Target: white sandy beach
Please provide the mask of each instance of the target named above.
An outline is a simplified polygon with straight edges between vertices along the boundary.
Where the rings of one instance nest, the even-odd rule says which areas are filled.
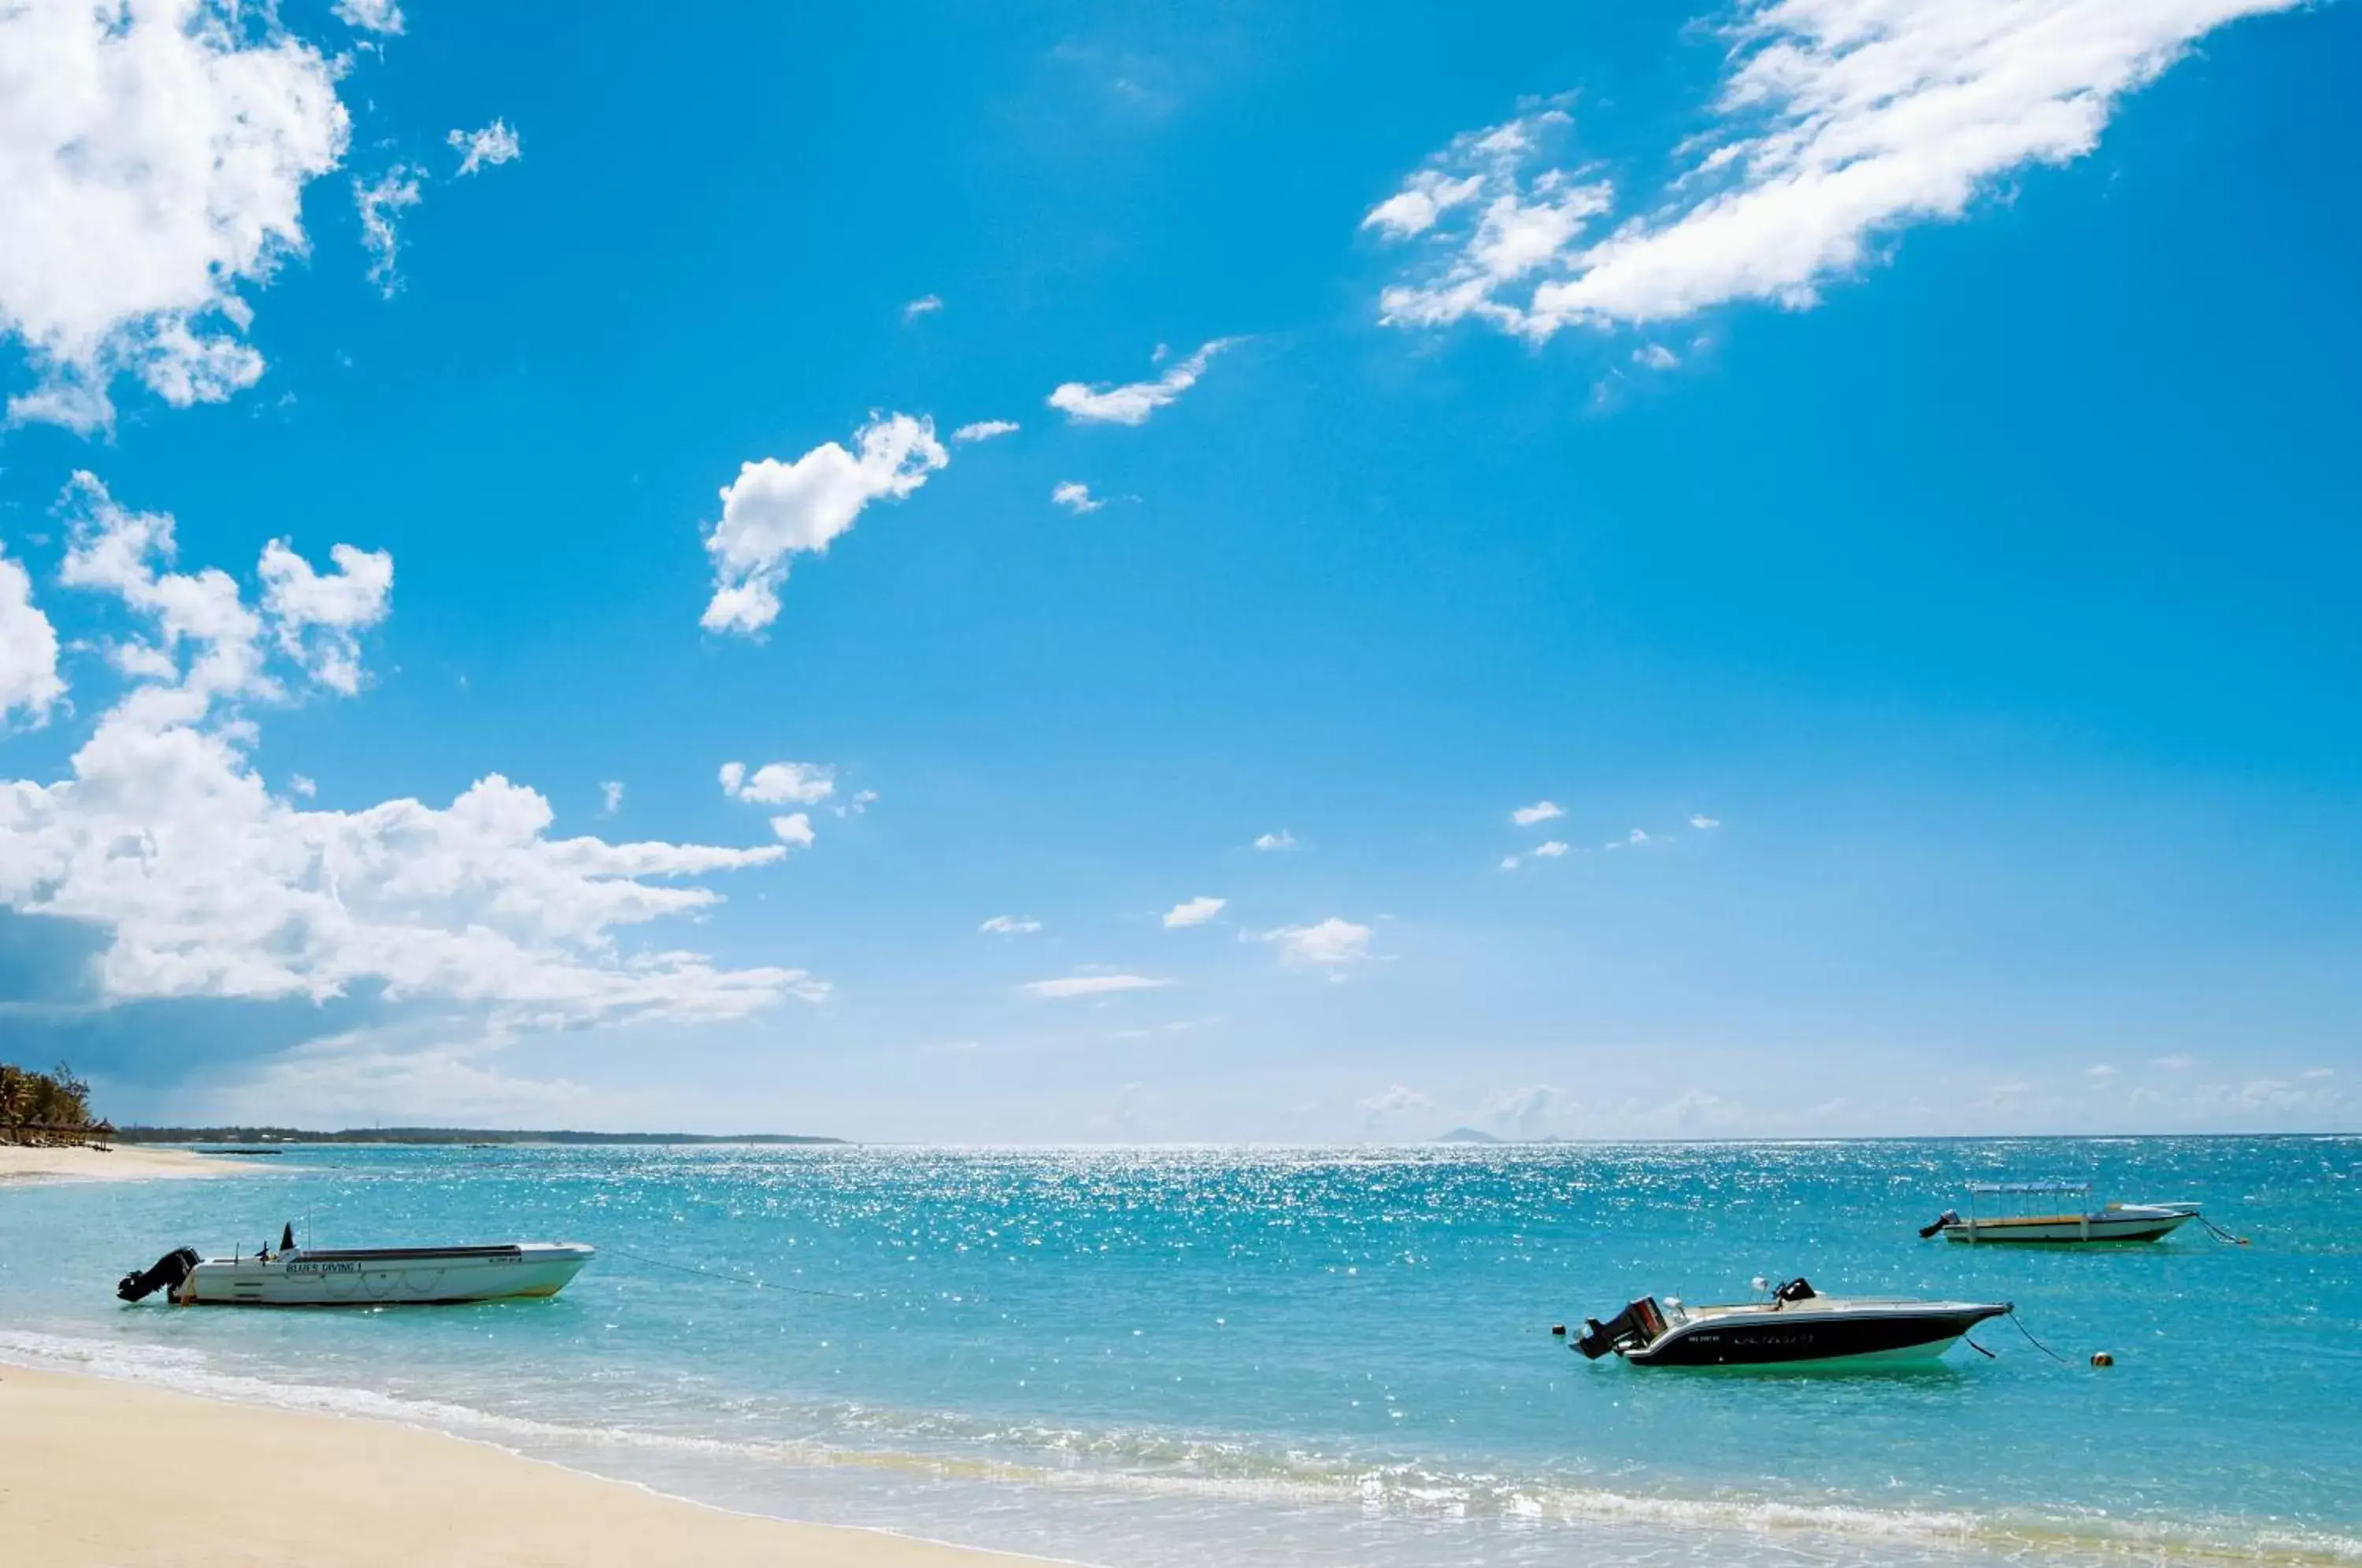
[[[266,1168],[254,1162],[198,1154],[184,1150],[116,1145],[104,1150],[93,1147],[43,1148],[0,1144],[0,1183],[18,1179],[71,1180],[108,1180],[206,1177],[248,1173]]]
[[[352,1568],[415,1568],[416,1564],[591,1568],[716,1562],[791,1563],[819,1568],[983,1568],[1033,1561],[856,1529],[789,1523],[714,1510],[433,1432],[348,1417],[313,1415],[220,1402],[107,1379],[0,1367],[0,1540],[9,1561],[72,1568],[118,1568],[125,1564],[281,1565],[331,1560]]]

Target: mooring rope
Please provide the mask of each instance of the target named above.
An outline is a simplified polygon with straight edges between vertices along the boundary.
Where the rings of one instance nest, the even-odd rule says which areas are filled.
[[[719,1273],[634,1253],[610,1246],[607,1250],[618,1256],[658,1267],[757,1289],[769,1289],[801,1295],[847,1300],[864,1299],[863,1296],[824,1289],[773,1284],[756,1278]]]
[[[2016,1325],[2026,1339],[2044,1353],[2063,1365],[2070,1364],[2069,1361],[2034,1336],[2013,1309],[2005,1315]]]
[[[2234,1234],[2207,1219],[2201,1213],[2193,1213],[2192,1217],[2219,1242],[2244,1246],[2251,1244],[2248,1238]]]

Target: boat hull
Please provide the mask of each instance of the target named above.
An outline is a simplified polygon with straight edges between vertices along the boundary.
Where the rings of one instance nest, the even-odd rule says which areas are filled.
[[[1746,1312],[1706,1316],[1670,1329],[1645,1347],[1623,1353],[1633,1364],[1702,1367],[1765,1366],[1865,1367],[1934,1362],[1978,1322],[2007,1312],[2007,1304],[1944,1304],[1905,1311],[1874,1309]]]
[[[372,1307],[394,1305],[447,1305],[555,1296],[593,1258],[595,1250],[580,1243],[525,1243],[493,1247],[391,1249],[297,1253],[271,1259],[217,1259],[198,1263],[172,1295],[176,1304],[278,1307]]]
[[[2111,1211],[2085,1216],[2070,1215],[1983,1219],[1958,1221],[1945,1226],[1940,1233],[1952,1242],[1967,1244],[2070,1244],[2147,1242],[2161,1239],[2196,1216],[2192,1211],[2161,1210],[2143,1213]]]

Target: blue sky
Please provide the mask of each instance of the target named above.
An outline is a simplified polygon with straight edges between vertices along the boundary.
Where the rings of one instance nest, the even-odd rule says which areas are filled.
[[[2362,35],[2353,6],[2233,0],[1849,4],[1558,7],[695,7],[684,16],[288,4],[279,20],[145,0],[111,31],[61,2],[0,19],[0,1055],[72,1059],[120,1117],[756,1128],[968,1140],[1699,1135],[2362,1127],[2362,724],[2352,435],[2362,233],[2344,190]]]

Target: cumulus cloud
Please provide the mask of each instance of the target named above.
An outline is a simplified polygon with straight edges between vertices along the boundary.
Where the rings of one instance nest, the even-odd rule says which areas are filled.
[[[782,844],[793,848],[810,847],[815,841],[816,836],[808,813],[796,812],[770,818],[770,825],[776,836]]]
[[[1101,509],[1106,502],[1092,496],[1087,485],[1076,481],[1063,481],[1054,486],[1050,498],[1053,503],[1063,507],[1077,514],[1084,514]]]
[[[1187,928],[1203,924],[1216,916],[1226,905],[1226,900],[1209,896],[1198,896],[1177,904],[1163,916],[1163,925],[1168,929]]]
[[[101,1002],[194,998],[326,1000],[351,996],[456,1010],[487,1029],[512,1030],[650,1019],[727,1019],[824,988],[800,969],[721,967],[699,954],[630,946],[622,938],[640,925],[712,907],[720,895],[688,879],[776,861],[783,850],[549,837],[551,806],[537,791],[488,773],[442,808],[403,798],[356,812],[310,811],[270,792],[253,764],[259,707],[341,688],[342,665],[315,657],[304,635],[321,627],[355,633],[383,613],[366,585],[316,571],[304,589],[252,603],[226,572],[176,570],[173,519],[121,506],[94,477],[82,474],[60,503],[70,535],[61,581],[116,599],[144,628],[116,664],[127,681],[56,781],[0,780],[0,908],[89,925],[105,934],[92,974]]]
[[[1365,960],[1373,928],[1331,916],[1314,924],[1281,927],[1263,933],[1263,939],[1279,944],[1283,959],[1291,964],[1339,967]]]
[[[824,765],[789,761],[772,762],[750,771],[743,762],[732,761],[723,764],[717,776],[725,795],[756,804],[815,804],[829,799],[834,790],[833,769]]]
[[[1004,914],[988,918],[978,927],[979,933],[1000,935],[1019,935],[1034,933],[1042,929],[1040,921]]]
[[[38,726],[45,722],[66,689],[57,668],[59,644],[51,623],[33,602],[29,575],[20,564],[0,553],[0,725],[13,722]]]
[[[304,184],[336,167],[348,146],[348,117],[336,93],[337,66],[283,29],[269,7],[231,6],[223,0],[138,0],[117,6],[41,0],[0,8],[0,213],[6,213],[7,241],[0,246],[0,336],[20,339],[39,384],[8,402],[10,420],[56,422],[87,433],[112,422],[111,381],[130,374],[173,405],[222,401],[261,377],[263,359],[238,337],[252,315],[241,287],[267,283],[281,261],[305,249],[300,204]]]
[[[1175,983],[1172,980],[1125,974],[1090,974],[1053,978],[1024,983],[1021,988],[1033,997],[1051,999],[1063,999],[1169,987]]]
[[[1291,851],[1298,847],[1298,843],[1291,832],[1286,829],[1264,833],[1253,841],[1252,847],[1260,852],[1281,852]]]
[[[332,10],[336,17],[356,29],[387,35],[399,35],[404,31],[405,18],[395,0],[337,0]]]
[[[1535,847],[1531,852],[1536,857],[1555,858],[1562,856],[1570,852],[1571,845],[1563,841],[1549,840]]]
[[[447,144],[463,155],[455,177],[472,176],[485,168],[505,163],[521,157],[521,141],[516,132],[501,118],[497,118],[489,125],[473,132],[455,127],[447,134]]]
[[[346,696],[358,691],[360,681],[359,634],[382,622],[389,610],[394,567],[390,553],[362,551],[344,543],[331,547],[332,572],[319,573],[284,541],[273,540],[265,546],[259,564],[265,613],[274,624],[280,648],[321,683]]]
[[[1514,810],[1510,814],[1513,823],[1518,826],[1529,826],[1564,816],[1564,810],[1552,801],[1544,800],[1530,805]]]
[[[1080,382],[1065,382],[1054,390],[1047,403],[1078,423],[1114,423],[1135,426],[1144,423],[1158,409],[1173,403],[1198,382],[1214,356],[1239,341],[1235,337],[1211,340],[1155,380],[1096,388]]]
[[[1014,433],[1021,427],[1017,422],[1003,420],[986,420],[963,425],[953,432],[953,440],[956,443],[966,444],[986,441]]]
[[[1678,172],[1654,197],[1622,204],[1606,178],[1562,160],[1572,121],[1556,105],[1457,138],[1363,220],[1387,240],[1420,248],[1406,278],[1381,293],[1383,318],[1410,327],[1473,319],[1537,339],[1573,324],[1606,327],[1676,320],[1736,301],[1808,308],[1829,283],[1858,273],[1884,240],[1915,224],[1955,219],[2007,177],[2030,166],[2065,164],[2092,151],[2121,96],[2154,80],[2207,32],[2242,17],[2291,8],[2299,0],[2024,0],[1970,6],[1952,0],[1742,0],[1712,128],[1677,149]]]
[[[1485,1100],[1479,1118],[1505,1136],[1534,1140],[1557,1133],[1571,1113],[1581,1110],[1580,1104],[1561,1088],[1546,1084],[1533,1084],[1494,1093]]]
[[[355,181],[353,189],[360,220],[363,247],[370,258],[368,277],[388,299],[399,291],[397,215],[423,200],[417,170],[398,163],[374,182]]]
[[[715,572],[715,589],[701,622],[708,631],[751,635],[772,624],[779,612],[778,593],[796,553],[824,553],[832,541],[848,530],[869,502],[906,498],[949,460],[930,420],[899,414],[874,420],[855,434],[854,452],[831,440],[787,464],[772,458],[744,464],[737,480],[719,491],[723,509],[705,541]]]

